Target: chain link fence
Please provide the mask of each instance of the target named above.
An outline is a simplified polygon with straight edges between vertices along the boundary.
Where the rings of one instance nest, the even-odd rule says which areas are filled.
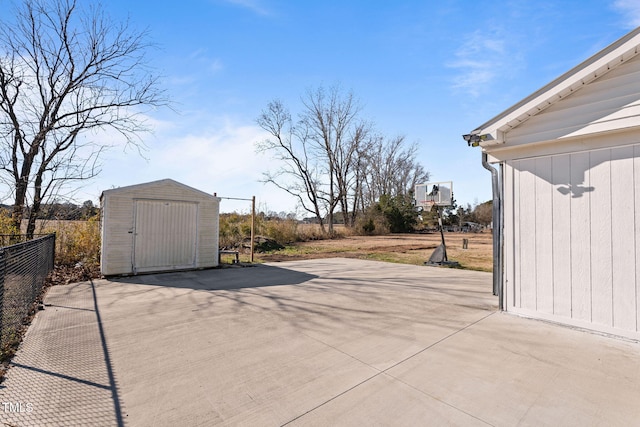
[[[46,277],[54,266],[55,244],[55,233],[46,236],[0,248],[0,355],[4,355],[12,347],[19,343],[23,330],[29,322],[29,318],[37,309],[36,305],[42,293]],[[22,240],[22,238],[14,236],[13,242]]]

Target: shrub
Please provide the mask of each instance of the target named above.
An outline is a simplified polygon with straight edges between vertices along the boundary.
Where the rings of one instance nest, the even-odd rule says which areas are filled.
[[[354,229],[355,233],[359,235],[378,235],[387,234],[389,231],[389,227],[388,222],[378,204],[374,204],[367,209],[364,213],[357,218]]]
[[[251,215],[243,215],[236,213],[229,213],[227,214],[221,214],[219,218],[219,246],[223,248],[240,248],[242,245],[244,240],[250,238],[251,228]],[[261,216],[256,216],[255,233],[259,234],[262,227],[263,220]]]
[[[375,226],[374,222],[372,218],[369,218],[367,222],[364,223],[362,227],[363,231],[367,234],[373,234],[374,230],[375,230]]]
[[[285,219],[281,218],[275,218],[269,219],[265,218],[264,214],[261,213],[255,216],[255,236],[263,236],[274,240],[280,245],[286,245],[294,242],[307,240],[318,239],[322,236],[319,230],[307,227],[300,227],[297,220],[289,218]],[[219,220],[219,246],[225,248],[242,248],[243,244],[249,241],[251,232],[251,216],[234,213],[228,214],[221,214]]]
[[[289,244],[301,240],[301,236],[298,232],[298,224],[296,220],[290,219],[278,219],[269,221],[265,224],[263,233],[274,240],[281,245]]]
[[[74,265],[79,262],[86,264],[95,264],[99,263],[100,255],[100,245],[101,241],[99,216],[97,215],[85,221],[56,221],[43,229],[45,233],[56,232],[56,264],[65,265]]]
[[[19,234],[19,230],[17,230],[13,223],[10,212],[5,209],[0,209],[0,234],[7,235],[12,235]]]
[[[233,248],[239,246],[243,238],[240,227],[240,223],[241,217],[236,214],[224,214],[220,215],[219,224],[219,246],[225,248]]]
[[[388,224],[390,232],[395,233],[410,232],[414,230],[414,227],[417,223],[418,216],[414,206],[412,200],[409,196],[399,195],[392,197],[386,195],[382,195],[377,205],[378,205]]]

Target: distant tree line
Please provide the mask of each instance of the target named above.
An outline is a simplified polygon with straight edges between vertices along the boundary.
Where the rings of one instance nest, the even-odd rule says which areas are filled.
[[[86,220],[99,214],[100,208],[94,204],[90,199],[80,205],[69,202],[61,202],[55,201],[52,203],[41,205],[37,213],[34,217],[38,220]],[[0,206],[5,216],[9,216],[14,206],[2,205]],[[32,214],[27,206],[26,211],[27,214]]]
[[[443,209],[442,214],[443,226],[463,228],[467,224],[471,223],[483,227],[489,226],[492,222],[492,200],[478,204],[472,205],[468,203],[464,206],[458,205],[454,197],[452,200],[452,205]],[[423,224],[428,227],[435,227],[437,222],[437,211],[431,212],[421,212],[421,216]]]
[[[388,138],[377,132],[373,124],[360,116],[361,106],[352,92],[344,93],[338,86],[327,89],[323,87],[307,91],[301,99],[302,109],[295,118],[280,100],[271,101],[257,119],[258,125],[269,133],[269,138],[256,144],[258,151],[271,153],[281,167],[264,173],[264,181],[272,184],[295,197],[301,207],[315,218],[323,233],[334,234],[333,225],[338,221],[349,227],[361,226],[366,231],[383,225],[393,231],[409,231],[418,220],[418,215],[413,203],[413,190],[416,184],[428,181],[429,174],[417,160],[417,144],[407,144],[403,136]]]

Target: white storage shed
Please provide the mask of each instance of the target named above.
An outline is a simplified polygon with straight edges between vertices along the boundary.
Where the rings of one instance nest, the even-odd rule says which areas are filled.
[[[218,265],[219,217],[219,198],[170,179],[166,179],[152,182],[106,190],[101,195],[102,220],[101,225],[101,273],[106,276],[214,267]]]
[[[481,145],[485,167],[494,172],[494,205],[498,201],[496,218],[502,225],[496,232],[498,268],[494,270],[503,309],[520,315],[542,319],[640,340],[640,54],[640,27],[464,137],[470,145]]]

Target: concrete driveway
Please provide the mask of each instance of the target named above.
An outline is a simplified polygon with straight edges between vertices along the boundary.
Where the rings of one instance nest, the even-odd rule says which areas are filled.
[[[348,259],[324,259],[204,271],[151,275],[54,287],[48,293],[46,310],[37,315],[0,391],[0,415],[7,425],[129,425],[133,426],[284,425],[497,425],[636,425],[640,424],[640,344],[615,339],[499,313],[491,289],[491,274]]]

